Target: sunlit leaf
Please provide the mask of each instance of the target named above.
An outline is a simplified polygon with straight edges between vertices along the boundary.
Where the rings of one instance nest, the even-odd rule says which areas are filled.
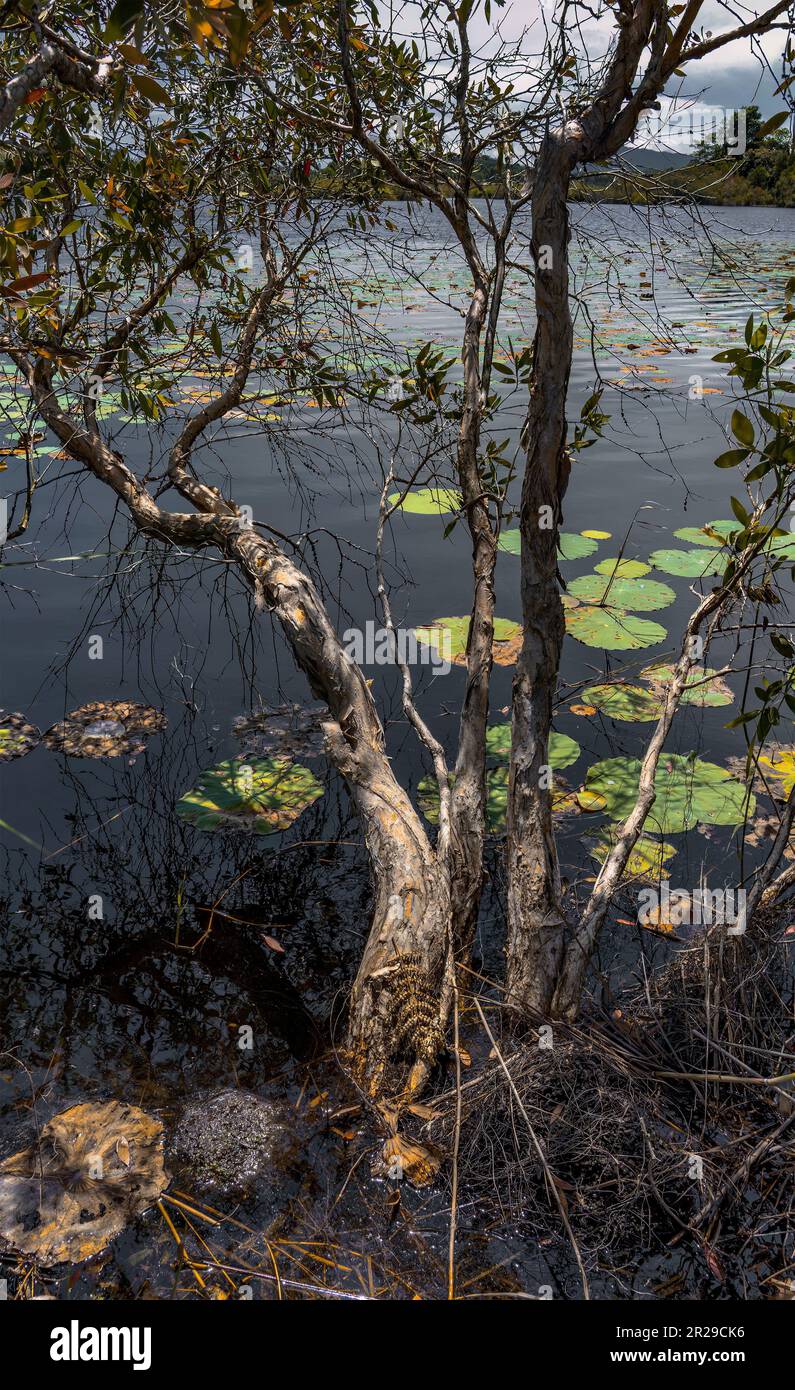
[[[106,1247],[132,1220],[154,1202],[170,1181],[163,1164],[163,1128],[161,1123],[133,1105],[115,1101],[77,1104],[45,1122],[35,1144],[0,1163],[0,1234],[10,1247],[47,1265],[87,1260]]]
[[[699,823],[734,826],[742,823],[745,814],[753,815],[756,797],[751,793],[746,805],[747,788],[718,765],[689,756],[662,753],[655,780],[656,799],[646,822],[647,830],[657,834],[675,833],[687,830]],[[641,760],[619,757],[600,761],[588,769],[585,788],[604,797],[606,814],[613,819],[624,820],[633,808],[637,799]]]
[[[293,823],[303,811],[323,794],[323,787],[308,769],[285,758],[265,758],[244,762],[229,760],[207,770],[196,787],[184,794],[176,804],[177,814],[202,830],[237,829],[263,834],[268,834],[283,830]]]

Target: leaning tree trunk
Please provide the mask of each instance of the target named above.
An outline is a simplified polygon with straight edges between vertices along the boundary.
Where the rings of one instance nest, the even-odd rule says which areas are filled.
[[[535,289],[537,317],[530,402],[525,428],[527,455],[520,509],[523,642],[513,686],[513,725],[507,829],[508,923],[507,956],[507,997],[520,1009],[548,1013],[564,947],[559,873],[552,819],[552,794],[548,749],[553,705],[565,627],[557,574],[557,548],[562,504],[570,463],[566,450],[566,400],[572,349],[572,326],[568,301],[568,215],[566,201],[573,156],[562,132],[547,134],[539,155],[533,194],[533,253],[536,264]]]
[[[190,447],[213,412],[209,406],[188,422],[170,454],[169,476],[174,489],[196,509],[182,514],[162,509],[124,460],[104,443],[93,420],[86,424],[61,410],[45,366],[33,367],[20,352],[12,356],[25,375],[40,414],[65,447],[124,502],[138,530],[164,543],[190,549],[216,547],[237,569],[262,606],[277,619],[314,694],[326,702],[330,712],[324,728],[329,759],[345,779],[361,821],[371,867],[374,906],[371,927],[352,996],[349,1020],[349,1043],[357,1074],[373,1094],[378,1090],[384,1066],[392,1052],[395,1006],[395,963],[410,956],[413,984],[421,983],[423,996],[434,1003],[434,1017],[402,1041],[417,1044],[413,1077],[419,1085],[439,1050],[450,1002],[448,962],[451,937],[449,876],[446,861],[437,855],[408,796],[395,777],[384,744],[383,728],[363,673],[345,651],[312,580],[272,541],[244,522],[237,506],[188,470]],[[222,408],[233,406],[243,380],[228,386]]]

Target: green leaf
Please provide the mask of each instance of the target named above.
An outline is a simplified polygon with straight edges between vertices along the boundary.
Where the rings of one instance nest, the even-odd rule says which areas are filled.
[[[579,576],[567,585],[567,592],[581,601],[639,612],[660,610],[674,602],[676,597],[674,590],[667,585],[647,578],[633,579],[621,578],[613,579],[601,574]]]
[[[653,552],[649,557],[652,565],[663,572],[674,576],[694,578],[719,575],[722,571],[722,562],[719,555],[707,553],[704,549],[698,550],[659,549]]]
[[[464,665],[470,620],[469,616],[439,617],[425,626],[415,628],[414,633],[418,641],[439,651],[443,651],[444,631],[450,632],[450,656],[453,662]],[[513,665],[517,658],[522,636],[521,624],[499,617],[494,619],[494,634],[493,657],[497,665]]]
[[[305,809],[323,794],[323,787],[307,768],[283,758],[264,758],[242,763],[236,760],[228,760],[204,772],[198,785],[183,795],[176,805],[177,814],[198,828],[206,830],[237,829],[267,835],[286,829]]]
[[[626,879],[657,881],[671,876],[664,866],[677,852],[675,845],[641,834],[631,852],[622,878]],[[589,852],[599,863],[603,864],[616,842],[616,835],[609,829],[603,829],[589,847]]]
[[[581,752],[580,745],[570,736],[553,731],[550,735],[548,750],[549,765],[555,770],[562,770],[576,761]],[[511,741],[511,722],[506,722],[489,726],[486,733],[486,747],[487,755],[507,761],[510,757]]]
[[[443,515],[458,511],[462,505],[461,493],[451,488],[421,488],[409,491],[398,509],[410,513],[422,515]],[[399,501],[401,494],[397,492],[389,495],[387,504],[393,508]]]
[[[638,578],[648,573],[651,566],[637,560],[612,557],[601,561],[595,565],[595,571],[602,575],[626,579]]]
[[[658,720],[661,710],[661,701],[659,696],[639,686],[620,683],[589,686],[582,691],[582,702],[591,705],[609,718],[629,722],[649,722]]]
[[[718,456],[714,461],[714,466],[723,469],[738,466],[748,457],[748,449],[738,449],[727,451]]]
[[[580,605],[576,599],[564,594],[563,599],[567,632],[577,640],[588,646],[609,650],[631,650],[655,645],[665,640],[667,633],[665,628],[656,622],[636,616],[620,608],[611,608],[594,605]]]
[[[713,668],[699,667],[690,670],[681,697],[681,704],[690,704],[701,707],[717,707],[731,704],[734,698],[731,690]],[[640,678],[658,689],[656,693],[663,697],[674,676],[675,665],[668,663],[656,663],[640,671]]]
[[[669,834],[689,830],[699,823],[733,826],[741,824],[747,810],[748,815],[754,814],[756,799],[743,784],[733,779],[727,771],[715,764],[700,760],[694,754],[687,756],[662,753],[655,780],[655,800],[645,825],[655,834]],[[604,797],[606,814],[616,820],[624,820],[633,808],[638,794],[641,760],[619,757],[599,762],[588,769],[584,790]]]
[[[752,423],[745,414],[738,409],[735,409],[732,414],[731,421],[731,428],[733,433],[740,443],[750,448],[754,445],[755,433],[754,428]]]

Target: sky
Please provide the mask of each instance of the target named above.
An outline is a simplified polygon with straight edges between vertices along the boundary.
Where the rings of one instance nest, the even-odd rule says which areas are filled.
[[[686,151],[701,138],[703,125],[724,111],[732,112],[745,105],[757,104],[766,117],[784,109],[785,103],[774,91],[781,78],[781,58],[786,42],[786,32],[779,30],[764,37],[758,44],[774,71],[766,69],[748,39],[735,41],[687,68],[685,80],[674,78],[668,85],[669,96],[663,102],[663,117],[674,111],[676,119],[670,122],[661,135],[646,141],[650,146]],[[556,0],[515,0],[501,8],[492,5],[491,23],[487,23],[482,8],[472,20],[473,46],[486,42],[497,21],[505,39],[515,39],[535,20],[534,32],[540,33],[540,16],[543,8],[548,22],[556,11]],[[727,5],[707,0],[699,16],[699,27],[716,35],[747,21],[770,6]],[[582,28],[583,39],[590,57],[603,53],[615,30],[612,18],[592,19],[584,17]]]

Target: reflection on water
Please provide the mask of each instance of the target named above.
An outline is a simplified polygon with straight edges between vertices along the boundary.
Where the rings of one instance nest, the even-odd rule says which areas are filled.
[[[122,698],[164,709],[169,727],[152,735],[144,751],[103,762],[64,756],[43,746],[2,768],[4,894],[0,957],[3,976],[0,1151],[7,1154],[29,1142],[31,1126],[81,1099],[121,1096],[171,1121],[184,1100],[235,1086],[290,1104],[294,1120],[292,1148],[279,1173],[250,1184],[236,1213],[251,1230],[338,1247],[330,1266],[283,1249],[285,1288],[323,1284],[367,1294],[370,1279],[402,1296],[444,1285],[445,1194],[404,1192],[399,1215],[387,1187],[370,1179],[367,1122],[334,1061],[343,1003],[366,932],[369,890],[360,832],[338,780],[321,761],[310,763],[325,792],[285,833],[271,837],[202,831],[174,815],[174,805],[206,769],[240,754],[233,721],[265,704],[306,703],[306,691],[281,643],[212,557],[165,558],[153,547],[125,551],[128,530],[97,486],[76,480],[67,461],[33,530],[5,553],[2,704],[45,729],[80,705]],[[598,528],[612,534],[592,559],[561,562],[567,579],[588,573],[596,559],[620,553],[642,559],[669,542],[672,530],[726,515],[726,478],[711,463],[725,445],[726,381],[711,356],[739,331],[753,303],[776,304],[776,289],[792,271],[795,212],[704,208],[701,230],[680,212],[659,213],[658,250],[651,256],[644,212],[573,210],[577,348],[572,381],[572,415],[593,388],[596,364],[609,383],[603,407],[613,416],[605,437],[577,463],[566,500],[566,531]],[[306,554],[329,578],[332,608],[343,627],[378,619],[371,574],[377,470],[362,436],[355,457],[324,414],[300,403],[291,409],[292,475],[285,487],[277,444],[242,430],[215,450],[219,478],[230,467],[253,514],[294,535],[318,526]],[[436,213],[424,212],[411,249],[416,282],[385,239],[336,268],[394,351],[428,339],[456,348],[464,281]],[[397,516],[395,622],[409,626],[468,607],[468,545],[459,527],[444,541],[438,517]],[[479,1290],[553,1286],[558,1294],[577,1292],[566,1248],[536,1248],[526,1230],[481,1229],[477,1211],[463,1208],[460,1278]],[[638,755],[648,726],[573,713],[582,691],[625,665],[627,657],[567,641],[556,727],[582,749],[564,777],[575,788],[598,758]],[[173,1234],[156,1214],[144,1218],[62,1292],[168,1296],[200,1290],[194,1278],[179,1273]],[[677,882],[698,881],[701,870],[733,879],[741,842],[730,828],[704,826],[675,840]],[[690,706],[679,714],[669,749],[723,762],[738,749],[724,710]],[[403,721],[394,674],[374,666],[374,687],[387,712],[390,754],[413,791],[426,770]],[[493,844],[475,965],[491,977],[501,971],[501,861]],[[439,736],[452,742],[465,677],[456,665],[447,676],[422,673],[423,709]],[[628,663],[631,674],[671,653],[694,602],[689,580],[669,580],[677,599],[663,614],[669,638]],[[576,885],[593,873],[586,817],[561,821],[563,872]],[[517,271],[507,289],[505,332],[520,349],[533,335],[524,277]],[[605,990],[621,979],[638,952],[637,932],[606,942],[600,965]],[[497,613],[518,618],[518,561],[504,553],[498,566]],[[140,462],[162,452],[163,439],[128,425],[116,441]],[[493,682],[493,718],[510,703],[511,669],[496,667]],[[640,1259],[634,1274],[604,1278],[603,1291],[621,1295],[652,1272]],[[509,400],[498,432],[516,438],[522,410]],[[240,1260],[241,1234],[226,1229],[222,1237]],[[727,639],[710,659],[719,668],[732,654]],[[352,547],[340,585],[340,536]],[[729,264],[711,243],[735,245]],[[102,660],[91,658],[94,637],[102,636]],[[679,1268],[670,1254],[653,1273]],[[239,1047],[244,1028],[252,1029],[252,1047]],[[264,1274],[257,1296],[274,1296]],[[646,941],[661,958],[672,947]],[[745,847],[746,868],[760,848]],[[339,460],[354,474],[344,485]]]

